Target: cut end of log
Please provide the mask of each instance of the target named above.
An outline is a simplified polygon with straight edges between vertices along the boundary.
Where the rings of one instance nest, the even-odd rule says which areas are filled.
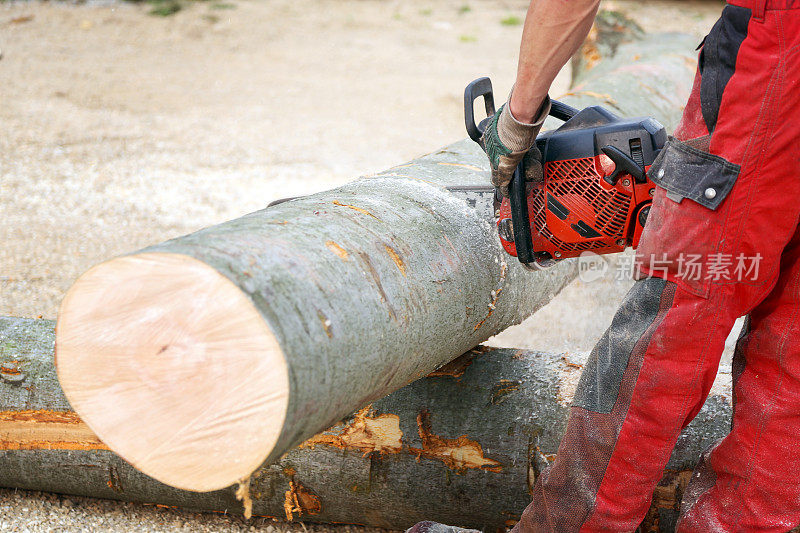
[[[168,253],[142,253],[110,260],[87,271],[68,292],[62,304],[57,324],[56,353],[57,372],[63,390],[72,407],[107,446],[142,472],[162,482],[185,490],[208,491],[224,488],[250,475],[268,457],[280,435],[286,414],[289,395],[288,369],[280,346],[255,306],[240,289],[210,266],[187,255]]]

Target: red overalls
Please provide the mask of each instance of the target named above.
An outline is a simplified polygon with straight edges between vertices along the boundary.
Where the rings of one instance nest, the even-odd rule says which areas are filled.
[[[704,42],[694,87],[679,127],[651,169],[651,177],[659,186],[637,256],[638,278],[606,333],[596,346],[582,376],[556,460],[536,481],[533,498],[514,532],[633,531],[642,521],[679,433],[699,411],[714,381],[726,338],[738,316],[750,314],[750,332],[740,340],[734,360],[734,413],[731,433],[705,453],[683,496],[679,532],[785,532],[800,523],[800,180],[800,0],[732,0]]]

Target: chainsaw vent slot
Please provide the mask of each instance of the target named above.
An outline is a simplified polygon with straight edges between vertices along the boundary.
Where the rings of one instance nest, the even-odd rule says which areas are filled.
[[[627,207],[630,202],[630,196],[615,189],[610,191],[606,190],[599,185],[593,158],[546,162],[545,172],[548,176],[548,192],[563,208],[579,217],[586,227],[582,227],[583,234],[588,234],[586,228],[597,232],[597,237],[604,237],[617,240],[625,237],[625,223],[627,219]],[[587,251],[606,244],[590,241],[586,242],[566,243],[555,237],[546,226],[546,218],[545,191],[540,191],[534,198],[532,215],[535,221],[535,227],[541,228],[541,234],[558,248],[565,251]]]
[[[579,234],[584,237],[589,238],[595,238],[602,237],[602,235],[589,226],[583,221],[579,221],[575,224],[572,224],[571,227]]]
[[[560,220],[566,220],[569,215],[569,210],[562,204],[555,199],[552,195],[548,195],[547,199],[548,203],[548,209],[557,216]]]

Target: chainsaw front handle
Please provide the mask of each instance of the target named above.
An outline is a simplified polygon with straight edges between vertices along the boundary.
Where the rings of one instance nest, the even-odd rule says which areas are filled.
[[[491,81],[488,77],[483,77],[475,80],[466,87],[464,96],[465,122],[467,131],[471,139],[480,145],[485,150],[481,139],[487,123],[496,112],[494,103],[493,92]],[[484,105],[487,116],[476,125],[474,113],[474,102],[480,97],[484,97]]]

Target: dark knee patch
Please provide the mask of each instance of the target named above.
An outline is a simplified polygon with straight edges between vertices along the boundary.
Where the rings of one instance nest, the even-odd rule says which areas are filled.
[[[616,402],[625,370],[636,345],[656,318],[661,307],[661,297],[667,282],[658,278],[648,278],[637,282],[628,293],[608,329],[593,350],[580,378],[572,405],[599,413],[610,413]]]

